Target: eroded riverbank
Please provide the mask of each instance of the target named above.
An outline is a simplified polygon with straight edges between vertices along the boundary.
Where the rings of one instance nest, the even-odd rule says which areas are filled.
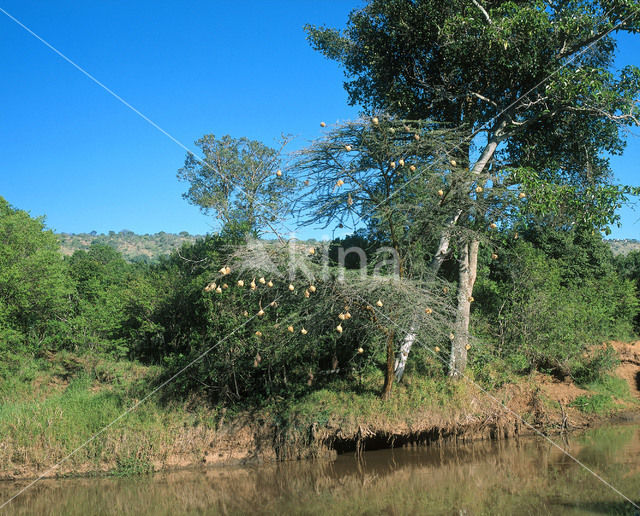
[[[639,417],[640,397],[637,381],[640,370],[640,344],[614,343],[621,360],[612,385],[626,388],[623,394],[591,392],[572,383],[538,373],[488,392],[471,382],[419,383],[411,379],[396,387],[392,399],[382,402],[375,392],[345,393],[318,391],[283,412],[273,408],[258,412],[229,414],[212,411],[194,401],[187,405],[173,406],[144,404],[56,468],[50,468],[126,408],[110,401],[117,399],[112,391],[94,383],[75,388],[73,383],[61,387],[57,399],[51,383],[42,386],[41,400],[5,413],[6,434],[0,442],[1,476],[5,481],[43,477],[114,474],[122,476],[200,466],[228,466],[266,463],[307,458],[325,458],[348,452],[427,445],[445,446],[526,436],[540,432],[551,435],[562,434],[615,421],[634,421]],[[602,411],[603,398],[608,403]]]

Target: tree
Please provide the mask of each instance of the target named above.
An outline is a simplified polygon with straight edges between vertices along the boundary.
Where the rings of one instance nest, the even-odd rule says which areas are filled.
[[[435,311],[432,316],[420,310],[424,333],[443,334],[448,326],[447,300],[442,288],[433,293],[424,290],[421,282],[405,282],[397,286],[393,275],[362,278],[358,271],[346,271],[343,276],[335,266],[325,270],[320,246],[310,254],[308,245],[292,244],[290,248],[282,246],[280,242],[262,242],[260,246],[238,246],[231,255],[223,237],[215,235],[185,246],[159,267],[170,286],[161,290],[171,293],[153,322],[164,330],[161,344],[146,348],[163,358],[172,371],[177,371],[218,341],[215,353],[207,354],[191,374],[180,380],[179,390],[207,387],[209,393],[219,399],[243,400],[298,395],[337,381],[343,386],[361,384],[361,374],[366,371],[372,373],[383,363],[388,343],[393,341],[394,331],[387,319],[392,317],[404,324],[415,315],[407,309],[413,299],[428,299]],[[376,314],[365,298],[367,294],[381,300],[381,314]],[[392,385],[387,374],[383,396],[388,397]],[[291,276],[290,266],[293,261],[303,267]]]
[[[298,153],[294,166],[300,176],[305,178],[306,189],[299,199],[299,208],[305,224],[322,223],[326,226],[333,224],[345,229],[358,231],[370,241],[393,248],[399,259],[398,274],[404,277],[410,267],[412,275],[420,268],[411,254],[411,243],[417,236],[413,228],[423,210],[420,203],[429,203],[437,209],[431,211],[431,224],[441,224],[444,214],[437,210],[438,190],[442,185],[441,174],[450,167],[446,151],[456,142],[456,133],[431,122],[379,119],[372,123],[368,118],[341,124],[326,132],[323,137]],[[429,171],[427,180],[415,181],[424,171]]]
[[[13,343],[17,346],[26,343],[37,349],[53,337],[51,327],[65,318],[69,311],[68,295],[71,291],[62,257],[59,251],[59,244],[53,232],[45,229],[43,218],[31,218],[27,212],[13,208],[4,198],[0,197],[0,346]]]
[[[481,212],[458,209],[450,198],[450,218],[432,252],[432,267],[435,272],[453,255],[458,263],[458,310],[450,363],[450,374],[457,378],[466,367],[470,308],[477,267],[480,238],[459,228],[484,228],[485,232],[534,221],[566,228],[576,225],[597,229],[617,221],[616,208],[634,190],[612,184],[608,155],[621,153],[625,144],[624,128],[638,123],[640,113],[637,102],[640,89],[640,69],[629,65],[614,73],[611,68],[616,47],[615,32],[640,32],[640,5],[635,2],[606,0],[592,2],[546,1],[497,1],[455,0],[446,3],[433,0],[371,0],[363,9],[352,11],[346,31],[306,26],[313,47],[344,66],[347,79],[345,86],[352,104],[360,104],[367,114],[383,112],[392,117],[435,120],[467,132],[464,138],[450,150],[452,161],[468,173],[461,183],[448,182],[441,190],[471,191],[476,184],[480,197],[490,197],[492,188],[520,189],[519,202],[494,202]],[[500,219],[491,207],[501,207]]]
[[[200,207],[204,213],[213,213],[222,221],[223,231],[227,234],[242,238],[248,235],[257,235],[266,227],[275,231],[273,225],[286,215],[289,203],[287,197],[296,184],[282,168],[281,153],[288,140],[283,139],[280,149],[276,150],[257,141],[244,138],[237,139],[227,135],[219,139],[209,133],[194,143],[202,150],[202,160],[190,152],[186,158],[184,167],[179,170],[177,175],[180,180],[190,183],[189,191],[182,195],[189,202]]]
[[[428,122],[374,118],[345,123],[327,131],[324,136],[299,153],[294,167],[306,178],[307,189],[301,199],[301,213],[305,214],[307,223],[322,222],[357,231],[359,239],[378,244],[384,253],[368,253],[372,260],[368,267],[379,269],[392,250],[394,268],[386,271],[387,275],[398,275],[400,280],[391,284],[387,295],[395,297],[395,310],[392,314],[393,323],[407,318],[411,331],[394,360],[394,340],[405,336],[380,313],[375,322],[389,335],[386,343],[387,365],[384,397],[388,397],[394,378],[400,381],[406,367],[407,351],[415,340],[417,320],[424,320],[425,311],[432,315],[436,306],[433,292],[449,289],[424,266],[424,244],[427,236],[445,225],[449,215],[442,202],[443,177],[455,177],[462,172],[451,164],[446,152],[455,140],[455,132]],[[450,326],[442,324],[449,314],[439,313],[439,332],[429,323],[431,338],[450,333]],[[462,204],[477,208],[479,200],[457,192]],[[420,297],[405,294],[420,284]],[[357,264],[362,268],[367,257],[363,255]],[[448,312],[443,303],[437,303],[438,308]],[[420,181],[414,180],[427,173]],[[430,316],[431,323],[437,317]]]
[[[87,251],[78,250],[68,259],[69,275],[75,285],[75,292],[73,297],[75,308],[75,317],[69,321],[72,328],[70,337],[76,347],[110,353],[119,357],[125,356],[129,351],[128,335],[126,334],[127,306],[132,286],[136,282],[135,266],[127,263],[120,252],[108,245],[94,242]]]

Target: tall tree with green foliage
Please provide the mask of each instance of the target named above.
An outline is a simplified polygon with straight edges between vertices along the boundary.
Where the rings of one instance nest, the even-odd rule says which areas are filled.
[[[406,368],[408,350],[416,339],[417,321],[424,323],[424,315],[433,313],[432,295],[425,296],[424,292],[435,292],[445,287],[424,264],[425,228],[429,228],[428,235],[447,224],[449,214],[440,201],[444,175],[451,177],[461,171],[452,169],[446,153],[456,141],[456,132],[438,124],[424,121],[393,120],[375,117],[344,123],[330,129],[319,139],[298,153],[296,168],[308,184],[301,198],[301,212],[305,214],[307,223],[338,224],[340,228],[354,231],[379,247],[371,256],[373,263],[368,264],[369,273],[397,276],[399,281],[392,283],[392,290],[404,291],[413,283],[422,285],[421,298],[403,297],[403,304],[397,302],[393,313],[385,309],[378,322],[390,336],[386,344],[387,366],[384,398],[389,396],[392,382],[401,380]],[[401,318],[408,316],[410,335],[406,337],[396,327]],[[435,333],[432,327],[429,335],[434,338],[444,331],[451,334],[448,326]],[[464,194],[460,200],[476,205],[477,201]],[[394,350],[399,339],[404,341],[394,359]],[[394,267],[380,267],[390,260]],[[427,219],[423,209],[430,206]],[[366,267],[360,258],[360,268]]]
[[[248,235],[257,235],[266,229],[270,229],[275,232],[275,225],[287,215],[289,204],[289,195],[295,184],[293,180],[282,168],[282,151],[288,140],[284,139],[279,150],[269,147],[260,142],[246,138],[233,138],[228,135],[218,138],[209,133],[194,143],[202,150],[202,159],[191,153],[187,155],[184,166],[178,172],[178,178],[189,183],[189,189],[183,196],[191,203],[198,206],[206,213],[211,213],[221,220],[223,232],[228,235],[242,238]]]
[[[467,173],[453,181],[444,176],[442,207],[449,205],[449,223],[443,228],[431,254],[433,271],[438,271],[446,260],[454,256],[458,266],[458,313],[450,358],[450,375],[459,377],[466,365],[471,301],[476,275],[480,239],[476,231],[483,229],[487,234],[521,221],[541,221],[564,229],[575,225],[597,229],[617,221],[616,206],[635,190],[613,184],[609,156],[624,151],[626,127],[639,124],[640,69],[631,65],[612,71],[617,32],[640,33],[640,4],[627,0],[604,0],[588,2],[530,0],[525,2],[468,0],[371,0],[362,8],[352,12],[345,31],[309,26],[305,27],[314,48],[343,65],[347,79],[345,86],[352,104],[360,104],[368,115],[384,113],[393,119],[430,119],[460,129],[465,135],[449,152],[452,163]],[[458,206],[461,197],[447,192],[475,192],[480,197],[489,197],[496,186],[520,193],[510,204],[514,210],[502,209],[499,218],[493,210],[470,211]],[[506,206],[502,200],[492,206]]]
[[[0,197],[0,350],[8,344],[14,352],[25,345],[36,351],[45,345],[54,344],[56,324],[64,320],[70,311],[69,296],[71,289],[57,239],[53,232],[45,228],[44,218],[32,218],[27,212],[13,208],[4,198]]]
[[[128,321],[132,298],[131,292],[135,283],[138,269],[135,265],[127,263],[120,252],[108,245],[95,243],[86,251],[78,250],[68,259],[69,275],[73,281],[75,288],[74,297],[75,317],[70,321],[71,329],[70,340],[76,348],[84,350],[90,349],[111,354],[118,357],[126,356],[129,351]]]

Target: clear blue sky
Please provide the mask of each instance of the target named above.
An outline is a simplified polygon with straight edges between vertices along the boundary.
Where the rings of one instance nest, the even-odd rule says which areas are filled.
[[[362,3],[355,0],[311,0],[159,2],[144,1],[74,2],[68,1],[0,0],[0,6],[187,146],[204,134],[243,136],[273,144],[282,132],[298,135],[298,146],[318,135],[320,119],[330,123],[355,117],[358,109],[348,107],[341,69],[310,48],[301,27],[306,23],[343,27],[349,12]],[[184,162],[185,151],[95,84],[0,12],[0,97],[3,105],[0,116],[0,194],[16,207],[47,217],[48,225],[56,231],[81,232],[129,229],[139,233],[188,231],[201,234],[213,229],[211,220],[181,198],[186,186],[174,175]],[[631,138],[626,156],[614,160],[615,175],[623,182],[639,185],[640,137]],[[640,238],[640,211],[623,210],[623,228],[613,233],[617,238]],[[622,41],[620,62],[640,64],[640,46],[629,38]]]

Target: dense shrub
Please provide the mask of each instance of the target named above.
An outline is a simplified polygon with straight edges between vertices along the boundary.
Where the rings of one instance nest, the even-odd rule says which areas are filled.
[[[560,376],[584,374],[585,370],[597,371],[613,366],[612,362],[589,353],[592,346],[610,338],[627,337],[631,334],[633,317],[638,309],[632,283],[620,277],[613,268],[613,257],[599,238],[590,238],[573,231],[562,232],[538,231],[508,245],[499,264],[492,265],[486,274],[479,278],[477,289],[477,308],[474,314],[478,335],[491,342],[494,354],[508,362],[514,370],[522,372],[534,369],[549,371]]]
[[[120,252],[107,245],[93,243],[87,251],[76,251],[67,261],[70,276],[75,288],[72,296],[74,312],[67,325],[67,346],[77,351],[89,350],[103,352],[118,357],[132,356],[132,343],[137,337],[140,326],[137,317],[141,309],[154,296],[149,286],[151,282],[149,268],[143,264],[131,264],[126,262]]]
[[[71,288],[59,250],[58,242],[54,234],[45,228],[43,218],[32,218],[27,212],[15,209],[4,199],[0,196],[0,350],[10,349],[14,351],[21,349],[36,351],[45,347],[58,345],[60,324],[64,321],[70,309],[68,298]]]
[[[289,276],[287,251],[275,246],[268,245],[274,268],[262,267],[257,260],[245,259],[245,268],[233,266],[238,249],[219,237],[209,237],[183,249],[153,269],[167,284],[155,294],[159,300],[151,318],[154,325],[138,342],[136,349],[139,358],[166,364],[170,375],[178,371],[208,350],[213,348],[172,383],[173,392],[207,391],[214,399],[272,399],[278,396],[293,396],[338,380],[356,388],[363,374],[380,375],[385,366],[388,338],[397,344],[405,335],[397,328],[409,328],[417,311],[424,319],[419,336],[422,342],[446,342],[451,325],[450,300],[441,288],[428,290],[426,283],[398,282],[389,276],[362,278],[359,271],[342,271],[331,264],[327,278],[317,274],[317,280],[308,279],[299,271],[293,279]],[[417,345],[413,369],[442,375],[442,368],[429,362]],[[379,299],[384,299],[384,312],[389,318],[376,317],[368,303],[374,303]],[[435,313],[428,317],[416,299],[431,303]],[[216,271],[227,263],[233,265],[232,272],[225,276]],[[306,266],[320,268],[319,262],[309,261]],[[344,328],[342,332],[336,331],[339,324]]]
[[[636,290],[636,295],[638,298],[640,307],[640,251],[632,251],[625,255],[620,255],[616,257],[616,266],[620,275],[625,278],[634,283]],[[634,328],[637,334],[640,334],[640,308],[636,312],[634,320]]]

